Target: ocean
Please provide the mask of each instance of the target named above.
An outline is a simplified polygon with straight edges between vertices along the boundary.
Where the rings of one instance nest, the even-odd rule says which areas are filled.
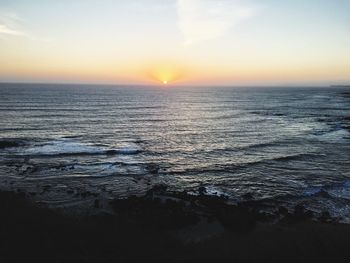
[[[143,194],[155,185],[162,184],[167,185],[169,191],[186,192],[197,195],[200,188],[208,194],[225,196],[234,202],[245,199],[268,200],[292,205],[300,203],[315,211],[329,211],[332,215],[344,218],[344,222],[350,222],[350,102],[349,89],[339,87],[317,88],[258,87],[254,88],[224,87],[142,87],[85,85],[23,84],[4,84],[0,85],[0,189],[24,192],[40,203],[59,208],[77,207],[100,196],[107,198],[124,197]]]

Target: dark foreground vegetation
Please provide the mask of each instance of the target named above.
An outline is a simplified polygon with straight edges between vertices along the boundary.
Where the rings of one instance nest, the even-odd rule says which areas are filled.
[[[108,213],[85,217],[75,218],[63,215],[51,210],[37,206],[20,195],[10,192],[0,192],[0,205],[1,209],[0,222],[0,262],[109,262],[284,262],[349,262],[350,226],[334,222],[326,214],[316,218],[311,212],[305,211],[300,205],[291,212],[282,207],[277,208],[275,214],[259,212],[255,202],[247,201],[239,205],[228,205],[221,197],[193,196],[182,194],[163,195],[161,189],[153,189],[144,197],[133,197],[128,199],[111,201],[111,206],[115,213]]]

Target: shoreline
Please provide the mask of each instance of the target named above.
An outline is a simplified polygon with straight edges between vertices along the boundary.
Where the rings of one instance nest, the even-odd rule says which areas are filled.
[[[342,224],[326,217],[317,218],[299,205],[292,213],[282,207],[278,207],[275,214],[260,213],[256,202],[247,200],[246,202],[236,205],[227,204],[224,198],[203,195],[193,196],[184,193],[168,194],[164,186],[157,186],[142,197],[132,197],[125,199],[115,199],[109,202],[115,213],[103,213],[78,217],[70,217],[49,209],[37,206],[21,195],[11,192],[0,192],[0,206],[3,212],[0,221],[2,237],[1,252],[2,262],[19,262],[35,260],[37,262],[135,262],[146,259],[155,262],[165,261],[174,262],[208,262],[230,260],[237,262],[309,262],[310,260],[318,262],[346,262],[347,245],[350,240],[350,225]]]

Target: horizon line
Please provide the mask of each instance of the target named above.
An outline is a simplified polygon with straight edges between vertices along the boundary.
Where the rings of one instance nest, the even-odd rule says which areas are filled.
[[[316,88],[339,87],[349,87],[350,89],[350,84],[325,84],[321,85],[309,84],[274,84],[268,85],[270,84],[252,85],[248,84],[244,85],[226,84],[206,84],[208,85],[200,84],[184,84],[180,85],[172,84],[168,85],[154,84],[155,85],[147,84],[125,83],[98,83],[88,82],[84,83],[70,82],[50,82],[28,81],[0,81],[0,85],[5,84],[13,84],[36,85],[54,85],[61,86],[65,85],[76,86],[98,86],[121,87],[130,87],[128,88],[137,87],[156,87],[160,88],[162,87],[166,89],[172,88],[191,87],[195,88],[196,87],[200,88],[201,87],[224,88],[261,88],[268,87],[272,88],[276,87],[285,88]]]

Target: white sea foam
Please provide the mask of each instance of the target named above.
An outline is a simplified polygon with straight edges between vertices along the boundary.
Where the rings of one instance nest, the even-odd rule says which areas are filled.
[[[101,164],[96,163],[96,164],[79,165],[75,165],[74,168],[75,171],[84,171],[84,172],[88,171],[87,175],[88,174],[91,174],[99,176],[105,176],[118,173],[121,170],[119,166],[115,164],[111,163],[107,163]]]
[[[206,188],[205,186],[206,192],[207,195],[218,196],[226,196],[228,195],[221,190],[216,187],[212,186],[207,186]]]
[[[23,153],[27,155],[29,154],[32,155],[52,155],[67,154],[90,153],[101,153],[105,150],[98,147],[92,145],[86,144],[79,142],[66,139],[61,139],[59,140],[54,140],[47,143],[38,145],[34,145],[34,146],[24,150]]]
[[[317,135],[316,138],[321,141],[330,142],[336,142],[340,140],[347,139],[345,138],[350,138],[350,132],[344,129],[338,129],[338,130],[327,132],[329,133],[320,134],[322,135]]]
[[[341,185],[333,188],[329,190],[328,189],[328,193],[332,196],[336,197],[337,198],[349,199],[350,201],[350,181],[346,181]]]
[[[88,154],[113,154],[130,155],[139,153],[142,149],[135,144],[130,143],[120,145],[120,147],[112,149],[105,147],[97,146],[89,143],[85,143],[69,139],[62,138],[64,139],[53,140],[48,142],[37,144],[23,150],[21,150],[21,154],[28,155],[51,155]]]
[[[137,147],[123,147],[117,150],[117,152],[121,154],[135,154],[141,151],[141,149]]]

